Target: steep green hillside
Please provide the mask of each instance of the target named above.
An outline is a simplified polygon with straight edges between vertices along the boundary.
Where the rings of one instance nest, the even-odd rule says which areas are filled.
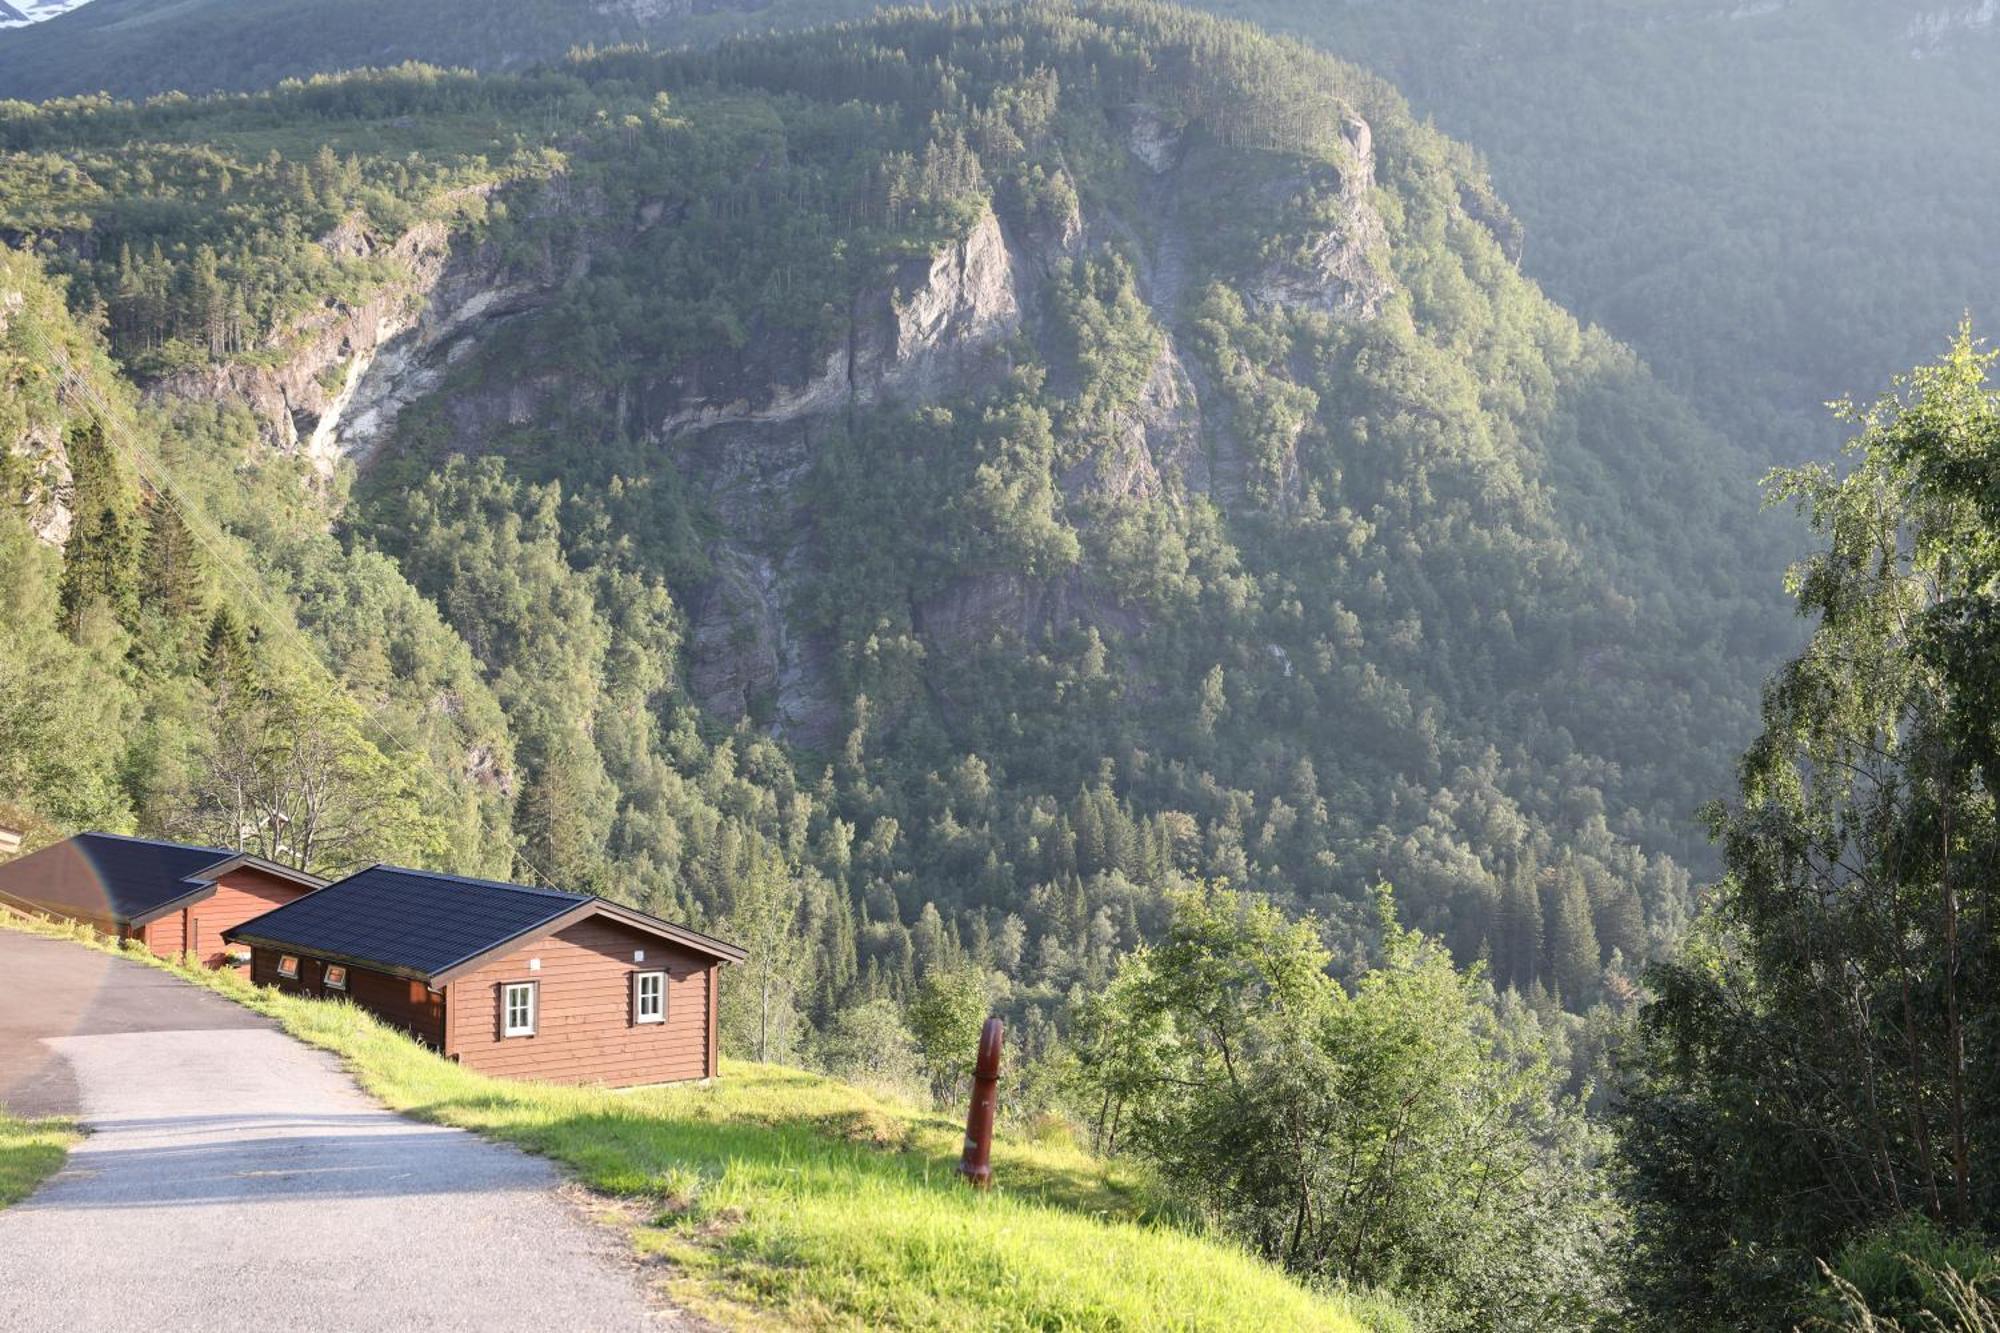
[[[1481,151],[1524,230],[1523,263],[1565,306],[1629,342],[1735,440],[1769,458],[1829,452],[1837,437],[1823,403],[1882,391],[1895,368],[1927,360],[1966,310],[1984,326],[2000,316],[2000,239],[1988,223],[1988,201],[2000,195],[2000,132],[1990,111],[2000,35],[1993,6],[1944,0],[1817,0],[1727,5],[1701,0],[1397,0],[1208,0],[1203,7],[1311,39],[1392,79],[1419,111]]]
[[[432,0],[420,5],[382,0],[93,0],[78,10],[48,22],[0,34],[0,95],[31,100],[101,92],[131,97],[174,91],[198,93],[266,88],[286,78],[418,60],[444,66],[504,70],[560,58],[573,47],[649,41],[658,46],[716,40],[731,34],[860,16],[876,7],[863,0],[513,0],[497,5],[481,0]]]
[[[805,899],[796,1007],[824,1021],[853,986],[894,988],[969,952],[1044,1014],[1147,933],[1163,886],[1212,875],[1331,915],[1343,952],[1366,941],[1366,885],[1391,877],[1408,914],[1523,988],[1536,983],[1580,1007],[1681,919],[1692,808],[1722,777],[1775,633],[1749,520],[1752,476],[1623,350],[1550,306],[1508,263],[1489,191],[1464,152],[1417,124],[1386,86],[1323,57],[1168,9],[1035,7],[986,15],[897,17],[834,33],[726,46],[714,60],[615,53],[521,80],[410,72],[297,87],[251,101],[9,110],[5,228],[70,275],[73,306],[102,312],[117,354],[186,415],[257,422],[277,466],[365,464],[342,552],[394,564],[476,656],[521,768],[507,820],[527,868],[681,912],[738,914],[768,880]],[[253,530],[265,509],[216,495],[228,523]]]
[[[2000,139],[1986,110],[1998,34],[1990,7],[1947,0],[1832,0],[1723,6],[1700,0],[1397,0],[1205,0],[1202,8],[1296,34],[1391,78],[1422,114],[1482,152],[1521,228],[1506,244],[1563,305],[1632,344],[1721,430],[1764,459],[1831,447],[1823,401],[1880,388],[1887,369],[1935,352],[1936,333],[1969,309],[1985,320],[2000,308],[2000,248],[1981,210],[2000,189]],[[415,7],[378,0],[97,0],[72,15],[0,36],[0,95],[34,98],[107,89],[119,95],[264,87],[282,77],[411,59],[498,69],[559,58],[573,46],[644,40],[660,46],[715,41],[734,31],[836,21],[865,12],[859,0],[723,0],[654,4],[549,0],[498,7],[455,0]]]
[[[331,538],[304,467],[263,447],[247,411],[186,404],[142,406],[34,259],[0,250],[0,483],[8,502],[0,517],[0,811],[35,844],[78,828],[147,829],[232,844],[241,835],[268,852],[280,827],[301,864],[337,865],[380,853],[505,868],[511,752],[504,720],[462,645],[384,559]],[[337,818],[309,808],[317,795],[341,806]]]

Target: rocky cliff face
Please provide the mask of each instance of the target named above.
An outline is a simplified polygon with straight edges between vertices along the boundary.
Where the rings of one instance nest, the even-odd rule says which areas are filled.
[[[402,408],[438,388],[445,371],[501,321],[544,300],[554,281],[525,281],[503,276],[497,263],[435,221],[421,222],[380,251],[357,223],[349,221],[319,241],[330,253],[351,258],[388,258],[399,276],[360,303],[333,303],[271,334],[265,347],[285,350],[283,357],[224,363],[168,375],[149,389],[151,395],[240,403],[255,413],[267,443],[280,452],[303,455],[325,476],[345,459],[365,464],[392,432]]]
[[[1253,298],[1266,308],[1315,311],[1339,318],[1373,319],[1393,289],[1375,258],[1387,239],[1383,223],[1372,202],[1376,167],[1371,127],[1359,117],[1349,116],[1341,127],[1344,156],[1339,195],[1344,215],[1337,225],[1322,232],[1309,243],[1303,253],[1269,267],[1253,287]]]
[[[890,283],[855,296],[845,344],[832,350],[818,374],[801,384],[770,376],[766,352],[752,351],[676,374],[668,385],[668,406],[651,427],[651,438],[676,450],[726,532],[708,552],[717,573],[697,597],[689,656],[689,685],[697,701],[718,718],[750,717],[782,738],[816,746],[833,740],[845,702],[833,696],[830,646],[795,632],[794,598],[811,563],[809,497],[798,484],[812,467],[815,437],[832,414],[888,398],[919,403],[1005,372],[1005,342],[1022,327],[1021,269],[998,217],[988,210],[964,238],[901,268]]]
[[[1202,370],[1183,354],[1177,335],[1192,246],[1177,206],[1185,144],[1157,111],[1142,105],[1124,109],[1129,151],[1143,171],[1144,230],[1121,218],[1078,215],[1061,224],[1018,235],[989,211],[962,240],[902,269],[892,284],[856,297],[847,341],[808,377],[771,374],[772,352],[688,368],[674,375],[653,436],[670,447],[728,533],[710,548],[716,574],[696,601],[688,683],[701,704],[719,718],[749,717],[786,739],[814,746],[836,741],[845,702],[832,693],[831,648],[799,633],[794,599],[817,558],[811,547],[811,498],[800,489],[831,414],[885,399],[922,403],[1003,373],[1011,339],[1046,340],[1037,312],[1040,287],[1069,257],[1114,238],[1133,254],[1160,333],[1160,348],[1135,402],[1117,413],[1090,456],[1066,468],[1056,480],[1068,504],[1079,513],[1132,500],[1207,496],[1228,509],[1245,496],[1245,462],[1226,421],[1203,415]],[[1047,580],[995,572],[966,574],[911,607],[912,625],[933,660],[945,662],[998,636],[1030,641],[1055,626],[1083,622],[1115,641],[1144,632],[1144,615],[1078,571]],[[1372,319],[1393,290],[1385,274],[1386,230],[1372,203],[1375,165],[1370,128],[1357,116],[1344,125],[1339,224],[1316,238],[1304,262],[1266,271],[1247,294],[1277,318],[1308,310],[1351,320]],[[933,679],[931,695],[948,716],[975,701],[957,698],[950,672]]]
[[[255,413],[268,443],[283,452],[304,454],[323,470],[329,470],[337,457],[336,440],[341,421],[360,382],[382,349],[415,325],[450,256],[449,235],[441,223],[423,223],[393,242],[390,256],[408,276],[386,286],[364,303],[330,305],[272,334],[266,344],[289,353],[274,364],[229,362],[171,374],[150,388],[153,395],[243,403]],[[358,226],[347,223],[320,240],[329,253],[354,257],[372,254],[372,244]]]
[[[330,469],[343,459],[365,466],[394,438],[405,408],[427,399],[428,448],[478,454],[532,423],[581,420],[668,456],[714,524],[705,584],[676,591],[689,620],[683,680],[695,700],[717,719],[748,718],[785,740],[818,747],[837,741],[848,700],[838,697],[832,647],[809,634],[797,600],[819,562],[807,485],[822,440],[855,410],[885,403],[918,405],[999,381],[1023,347],[1046,363],[1055,355],[1042,292],[1074,256],[1113,244],[1133,258],[1159,333],[1159,350],[1134,401],[1116,411],[1089,453],[1055,478],[1065,504],[1080,514],[1163,497],[1174,505],[1204,495],[1227,509],[1245,497],[1245,462],[1226,417],[1204,412],[1206,371],[1182,351],[1182,298],[1207,279],[1190,272],[1200,240],[1179,214],[1190,145],[1157,109],[1137,104],[1118,113],[1137,176],[1143,218],[1085,212],[1015,224],[988,208],[955,240],[897,265],[851,295],[836,338],[759,327],[739,346],[719,346],[676,364],[639,368],[618,387],[543,370],[518,350],[480,371],[500,325],[533,315],[627,233],[595,213],[575,251],[528,278],[428,225],[395,240],[392,250],[407,278],[360,305],[324,309],[283,334],[295,353],[277,366],[230,366],[168,380],[156,391],[244,401],[259,415],[270,443]],[[1336,216],[1290,258],[1249,277],[1243,295],[1275,320],[1310,312],[1347,320],[1373,319],[1389,295],[1370,126],[1351,114],[1340,129]],[[1091,623],[1115,638],[1143,632],[1143,616],[1075,571],[1047,581],[1012,573],[968,573],[911,608],[913,626],[941,660],[997,634],[1030,639],[1058,624]],[[677,225],[662,204],[639,204],[630,231]],[[344,228],[321,241],[337,253],[368,253],[366,236]],[[532,207],[591,208],[552,190]],[[1298,191],[1304,180],[1273,183],[1273,202]],[[936,693],[948,712],[955,705],[949,680]]]
[[[845,342],[825,352],[812,375],[796,376],[793,366],[807,355],[783,338],[721,353],[672,370],[655,392],[655,414],[648,426],[651,437],[665,442],[729,426],[777,426],[889,397],[911,401],[929,400],[948,387],[971,384],[1005,365],[995,347],[1020,327],[1021,309],[1014,256],[996,215],[988,210],[965,237],[924,260],[908,262],[888,282],[853,296]]]

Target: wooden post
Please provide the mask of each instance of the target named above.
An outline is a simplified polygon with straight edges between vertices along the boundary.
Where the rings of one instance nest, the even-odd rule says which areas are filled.
[[[965,1142],[959,1171],[975,1188],[984,1189],[990,1185],[992,1173],[990,1160],[1004,1032],[1002,1019],[990,1016],[984,1026],[978,1050]]]

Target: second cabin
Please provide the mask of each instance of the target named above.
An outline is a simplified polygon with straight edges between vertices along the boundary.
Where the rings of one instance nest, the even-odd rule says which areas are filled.
[[[479,1071],[504,1077],[624,1086],[716,1077],[719,1067],[717,1024],[721,965],[745,958],[734,945],[594,896],[376,865],[227,931],[228,940],[252,950],[251,980],[297,994],[351,1000],[450,1058]]]
[[[191,955],[204,966],[221,967],[238,961],[224,942],[227,930],[321,887],[325,880],[247,853],[87,831],[0,866],[0,907],[81,922],[122,940],[138,942],[164,958]]]

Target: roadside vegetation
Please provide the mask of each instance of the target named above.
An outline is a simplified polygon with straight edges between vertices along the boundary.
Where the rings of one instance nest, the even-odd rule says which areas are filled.
[[[61,1167],[78,1136],[74,1122],[61,1118],[19,1118],[0,1111],[0,1209],[9,1206],[27,1197]]]
[[[6,926],[70,939],[162,968],[271,1017],[295,1037],[339,1055],[367,1089],[394,1110],[428,1121],[458,1126],[553,1159],[611,1204],[642,1256],[658,1261],[671,1299],[725,1325],[753,1324],[766,1317],[815,1328],[1089,1329],[1282,1327],[1335,1333],[1406,1333],[1414,1323],[1385,1301],[1312,1289],[1168,1212],[1144,1178],[1090,1156],[1060,1132],[1003,1131],[994,1153],[996,1189],[976,1195],[954,1176],[961,1126],[951,1118],[857,1086],[771,1065],[730,1061],[714,1086],[611,1090],[552,1086],[486,1078],[444,1060],[350,1004],[288,997],[228,974],[158,960],[67,924],[0,916]],[[15,1155],[16,1122],[0,1120],[0,1202],[14,1198]],[[40,1161],[61,1162],[61,1128],[44,1127]]]

